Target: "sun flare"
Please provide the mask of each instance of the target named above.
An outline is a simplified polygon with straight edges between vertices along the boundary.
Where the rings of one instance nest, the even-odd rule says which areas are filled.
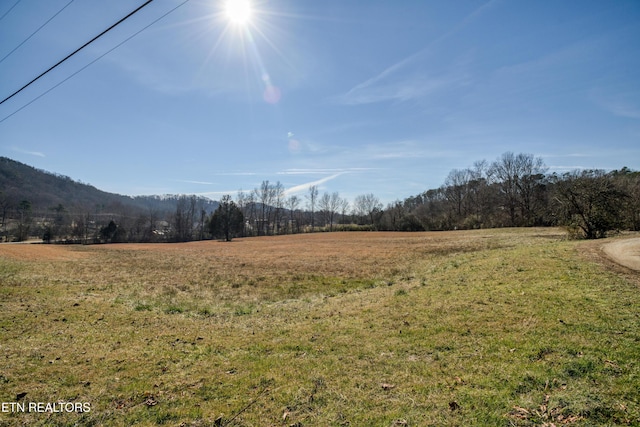
[[[229,21],[237,25],[245,25],[249,23],[251,19],[252,11],[250,2],[247,0],[226,0],[225,7],[225,13]]]

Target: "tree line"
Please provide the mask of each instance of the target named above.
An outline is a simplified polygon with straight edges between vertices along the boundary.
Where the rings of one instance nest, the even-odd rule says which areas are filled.
[[[159,208],[168,204],[149,204],[145,210],[121,204],[97,205],[91,208],[67,208],[62,204],[45,209],[33,207],[31,201],[7,196],[0,192],[0,236],[2,241],[22,241],[32,238],[40,238],[47,243],[84,243],[151,242],[184,242],[196,240],[215,239],[230,240],[235,237],[244,237],[353,229],[362,230],[373,230],[382,206],[379,199],[372,194],[357,196],[352,204],[337,192],[320,194],[317,186],[311,186],[305,196],[287,195],[282,184],[263,181],[260,186],[249,192],[239,191],[234,200],[230,195],[224,195],[218,203],[192,195],[174,196],[172,211]]]
[[[373,230],[418,231],[540,226],[566,226],[573,237],[599,238],[614,230],[640,230],[640,173],[626,168],[609,172],[598,170],[577,170],[560,174],[549,172],[542,159],[531,154],[507,152],[492,162],[478,161],[468,168],[451,170],[441,187],[384,206],[373,193],[359,195],[350,201],[336,192],[320,194],[318,186],[311,186],[303,196],[288,194],[280,182],[263,181],[260,186],[250,191],[239,191],[236,196],[224,195],[218,203],[196,196],[174,196],[171,211],[158,208],[167,204],[149,204],[146,210],[131,211],[125,207],[96,205],[95,209],[69,210],[61,203],[45,210],[34,210],[29,201],[9,198],[0,193],[0,232],[4,241],[19,241],[36,236],[47,242],[88,243],[131,242],[182,242],[195,240],[216,239],[341,230]]]
[[[640,173],[626,168],[609,172],[601,170],[576,170],[559,174],[555,172],[550,174],[542,159],[529,154],[506,152],[493,162],[477,161],[469,168],[451,170],[442,186],[388,205],[380,217],[378,229],[412,231],[541,226],[566,226],[573,237],[599,238],[614,230],[640,230]]]

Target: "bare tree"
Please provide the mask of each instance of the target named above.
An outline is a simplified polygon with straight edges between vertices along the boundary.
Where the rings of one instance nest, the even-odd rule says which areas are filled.
[[[541,158],[535,158],[530,154],[522,154],[515,155],[511,152],[506,152],[497,160],[492,165],[490,169],[490,174],[493,179],[494,183],[498,185],[503,196],[504,205],[509,214],[510,225],[514,226],[518,225],[517,211],[520,207],[521,220],[520,223],[524,225],[529,225],[533,214],[533,201],[534,193],[536,188],[544,177],[545,166]]]
[[[182,195],[177,199],[176,206],[176,210],[173,217],[173,238],[175,241],[182,242],[192,240],[193,236],[193,228],[196,209],[196,204],[197,200],[195,196],[190,196]]]
[[[242,189],[240,189],[237,194],[236,199],[236,204],[237,206],[243,214],[243,218],[246,220],[247,207],[248,199],[247,194],[242,191]],[[245,237],[246,231],[246,227],[243,225],[241,236]]]
[[[529,154],[521,154],[516,157],[516,162],[519,173],[519,179],[517,180],[518,198],[523,224],[527,226],[535,225],[536,215],[540,207],[540,196],[547,169],[542,159]]]
[[[306,196],[311,215],[311,228],[313,232],[315,225],[315,212],[318,196],[318,189],[316,185],[314,185],[309,187],[308,193]]]
[[[493,180],[500,188],[503,198],[505,207],[509,213],[510,225],[515,227],[516,223],[517,193],[517,185],[518,173],[515,156],[513,152],[506,152],[497,160],[491,165],[490,173]]]
[[[329,222],[330,197],[329,193],[325,192],[318,200],[318,212],[320,219],[320,224],[325,227]]]
[[[487,168],[485,161],[475,163],[473,168],[459,169],[454,169],[450,172],[441,188],[441,191],[447,201],[446,220],[447,223],[446,228],[462,227],[465,228],[478,228],[482,226],[487,203],[489,195],[485,172]]]
[[[359,224],[364,224],[365,219],[367,214],[365,207],[364,200],[364,195],[358,195],[354,200],[352,207],[352,214],[356,219]]]
[[[300,203],[300,199],[295,195],[291,195],[287,199],[285,203],[286,207],[289,211],[290,218],[289,221],[289,229],[290,233],[293,233],[294,225],[295,223],[297,231],[299,231],[299,224],[296,220],[295,215],[298,209]]]
[[[330,195],[326,191],[321,198],[319,202],[319,209],[323,214],[325,225],[329,225],[331,231],[333,230],[333,226],[335,221],[335,217],[339,210],[342,200],[338,192],[334,192]]]
[[[378,198],[371,193],[363,195],[358,195],[354,201],[354,208],[356,215],[366,218],[373,227],[375,224],[376,215],[381,212],[383,206],[380,202]]]
[[[470,174],[468,169],[461,170],[457,169],[453,169],[448,175],[443,186],[443,191],[450,205],[450,220],[453,224],[463,218],[467,214],[462,209],[467,205],[469,196],[467,193],[469,189]]]
[[[472,214],[474,218],[474,226],[479,227],[483,227],[485,223],[489,208],[491,204],[491,193],[488,186],[487,177],[488,165],[486,160],[482,160],[474,162],[473,168],[468,170],[470,174],[469,189],[469,199],[470,205],[469,210]]]
[[[255,235],[257,222],[257,211],[256,192],[252,191],[246,195],[245,204],[245,208],[243,213],[245,217],[249,229],[247,230],[251,235]]]
[[[285,197],[285,190],[283,185],[278,181],[273,187],[273,198],[275,206],[274,225],[274,232],[278,235],[280,232],[280,225],[282,213],[284,207]]]
[[[627,195],[618,190],[610,176],[600,170],[585,170],[564,174],[561,178],[556,176],[552,178],[555,182],[556,196],[556,201],[561,208],[561,214],[569,226],[580,229],[586,239],[592,239],[606,237],[606,233],[620,226],[622,220],[620,213]]]
[[[339,209],[343,223],[345,222],[350,206],[349,202],[346,198],[342,198],[339,205]]]
[[[260,204],[260,216],[257,220],[258,235],[268,234],[270,229],[269,225],[272,219],[271,217],[272,213],[275,193],[274,188],[267,180],[263,181],[259,189],[255,189],[254,191],[257,200]]]

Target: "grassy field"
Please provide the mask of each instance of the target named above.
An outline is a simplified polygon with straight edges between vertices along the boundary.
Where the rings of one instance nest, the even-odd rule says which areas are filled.
[[[87,402],[91,411],[79,413],[0,412],[0,426],[26,425],[304,426],[547,426],[640,425],[640,296],[638,275],[612,265],[599,257],[598,243],[567,241],[560,229],[506,229],[431,233],[334,233],[241,239],[231,242],[200,242],[181,244],[80,246],[0,245],[0,402]]]

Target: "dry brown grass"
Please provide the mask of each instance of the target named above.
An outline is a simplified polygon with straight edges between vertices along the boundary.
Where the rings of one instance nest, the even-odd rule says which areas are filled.
[[[560,238],[559,230],[532,229],[527,233],[504,230],[499,234],[471,232],[412,233],[387,233],[363,232],[309,234],[241,239],[230,242],[207,241],[173,244],[121,244],[88,246],[0,245],[0,255],[27,262],[48,263],[51,270],[48,274],[51,282],[64,281],[66,277],[74,277],[76,281],[101,288],[117,282],[120,297],[142,307],[208,313],[221,303],[234,310],[243,304],[290,299],[317,294],[333,294],[361,287],[371,287],[399,280],[406,281],[416,277],[416,266],[433,257],[439,257],[480,250],[513,247],[521,240],[532,236]]]
[[[30,261],[53,260],[57,261],[70,260],[85,258],[88,254],[74,250],[70,247],[61,247],[49,245],[37,244],[24,244],[0,244],[0,258],[5,257],[13,260],[24,261]]]

